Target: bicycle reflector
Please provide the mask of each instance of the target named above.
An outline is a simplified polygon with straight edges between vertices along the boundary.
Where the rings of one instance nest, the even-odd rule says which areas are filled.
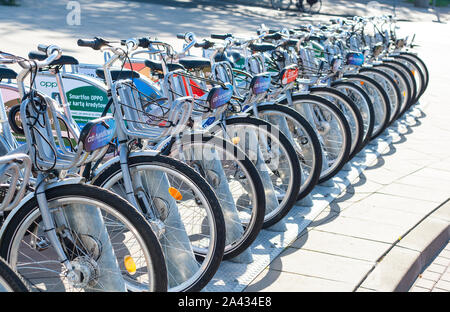
[[[230,140],[232,140],[232,143],[236,145],[239,144],[240,140],[240,137],[234,137]]]
[[[128,255],[124,257],[124,265],[126,269],[129,274],[134,275],[136,272],[137,268],[133,258],[129,255]]]
[[[173,187],[169,187],[168,191],[171,196],[176,200],[182,200],[182,196],[179,190]]]

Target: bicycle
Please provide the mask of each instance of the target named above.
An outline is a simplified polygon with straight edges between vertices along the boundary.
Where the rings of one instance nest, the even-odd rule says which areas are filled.
[[[17,89],[22,99],[20,112],[26,143],[15,149],[10,149],[8,155],[15,155],[19,152],[26,152],[30,155],[36,175],[28,189],[28,193],[16,208],[9,212],[0,230],[0,254],[26,281],[32,290],[49,291],[167,291],[167,273],[162,250],[149,224],[130,204],[112,192],[83,183],[83,179],[75,173],[78,167],[89,161],[98,159],[107,150],[115,124],[108,118],[93,121],[79,133],[75,140],[63,136],[59,122],[64,120],[57,105],[48,97],[24,86],[24,79],[29,76],[32,83],[39,69],[65,60],[59,47],[39,45],[39,49],[46,55],[43,61],[32,61],[2,52],[0,58],[2,64],[18,64],[22,69],[17,78]],[[0,105],[1,115],[6,115],[4,105]],[[8,124],[4,123],[4,132],[10,132]],[[19,146],[13,140],[8,146]],[[6,141],[12,137],[5,136]]]

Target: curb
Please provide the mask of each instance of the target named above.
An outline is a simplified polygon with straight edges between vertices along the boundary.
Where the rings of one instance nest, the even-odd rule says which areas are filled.
[[[377,261],[374,268],[366,277],[360,286],[356,291],[370,290],[386,292],[407,292],[411,287],[419,275],[432,261],[443,246],[448,243],[450,236],[450,198],[434,210],[411,229],[407,233],[404,237],[400,237],[398,241]]]

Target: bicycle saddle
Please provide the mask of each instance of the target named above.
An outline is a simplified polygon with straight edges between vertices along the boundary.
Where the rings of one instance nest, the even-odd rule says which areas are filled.
[[[0,80],[5,79],[15,79],[17,77],[17,73],[15,71],[8,68],[6,68],[0,67]]]
[[[162,72],[163,71],[162,64],[163,63],[155,61],[149,60],[145,60],[145,66],[149,67],[151,70],[156,71]],[[184,70],[185,68],[180,64],[173,63],[169,63],[167,64],[168,70],[171,72],[180,69]]]
[[[110,71],[113,82],[114,81],[121,79],[125,79],[140,78],[140,77],[139,73],[134,71],[128,70],[112,70]],[[96,74],[99,78],[104,79],[105,79],[104,71],[103,68],[100,68],[96,69]]]
[[[211,63],[210,63],[209,59],[197,57],[198,58],[188,58],[180,59],[179,62],[182,65],[187,69],[190,70],[203,70],[211,67]]]
[[[57,60],[53,61],[50,65],[77,65],[79,64],[78,60],[71,56],[65,55],[61,55],[61,57]],[[44,60],[48,57],[46,53],[35,51],[33,51],[28,54],[29,59],[34,59],[40,61]]]

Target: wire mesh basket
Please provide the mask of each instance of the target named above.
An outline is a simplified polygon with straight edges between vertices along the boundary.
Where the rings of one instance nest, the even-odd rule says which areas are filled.
[[[124,133],[130,137],[146,139],[151,142],[155,142],[167,136],[180,132],[186,124],[193,105],[193,101],[192,97],[165,98],[155,98],[142,92],[136,87],[132,81],[123,80],[125,81],[117,81],[113,86],[112,90],[115,107],[114,112],[118,119],[117,127],[121,128]]]

